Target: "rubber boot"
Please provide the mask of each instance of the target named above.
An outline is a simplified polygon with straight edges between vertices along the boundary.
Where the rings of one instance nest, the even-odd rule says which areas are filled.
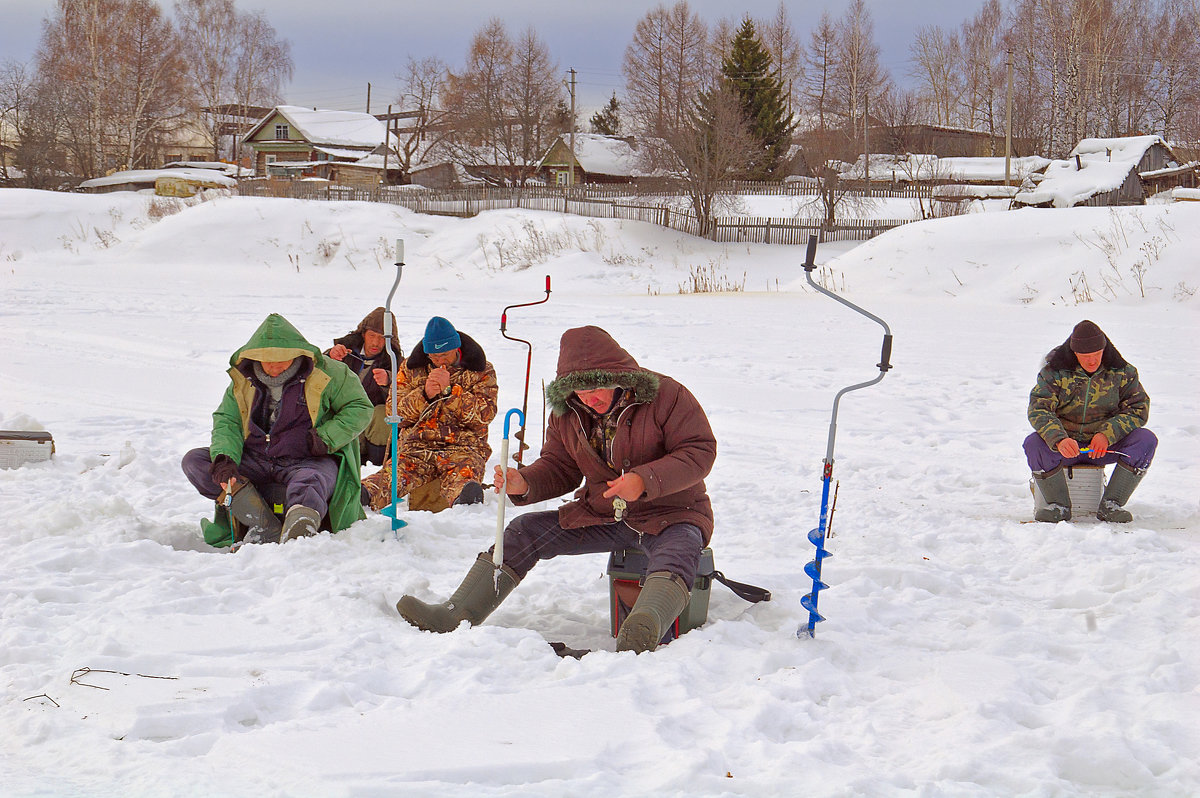
[[[448,600],[439,604],[429,604],[408,595],[403,596],[396,605],[398,611],[405,620],[422,630],[443,633],[453,631],[465,619],[473,626],[482,623],[514,589],[520,580],[513,571],[506,566],[501,566],[498,576],[490,555],[485,553],[479,555],[458,588]]]
[[[623,622],[617,635],[616,650],[639,653],[655,650],[667,629],[685,608],[690,596],[690,592],[680,577],[667,571],[659,571],[648,575],[635,603]]]
[[[229,509],[231,515],[247,528],[243,541],[249,543],[278,542],[282,525],[270,507],[252,484],[244,483],[233,495]]]
[[[233,535],[230,517],[226,508],[221,503],[215,503],[215,507],[213,520],[202,519],[200,523],[204,540],[209,546],[219,547],[230,546],[233,542]]]
[[[1033,477],[1037,480],[1039,489],[1047,507],[1036,509],[1034,517],[1036,521],[1053,523],[1071,520],[1071,502],[1065,470],[1061,466],[1046,472],[1034,472]]]
[[[382,466],[387,458],[388,446],[386,445],[374,444],[364,441],[361,450],[361,458],[363,464],[371,463]]]
[[[318,533],[321,518],[317,511],[302,505],[295,505],[288,509],[284,519],[280,536],[280,544],[297,538],[314,536]]]
[[[1132,521],[1132,514],[1123,508],[1145,474],[1146,469],[1139,470],[1132,470],[1118,464],[1115,468],[1102,496],[1096,517],[1101,521],[1119,523],[1127,523]]]
[[[451,505],[455,506],[481,504],[484,502],[484,492],[480,483],[472,481],[465,484],[457,497]]]

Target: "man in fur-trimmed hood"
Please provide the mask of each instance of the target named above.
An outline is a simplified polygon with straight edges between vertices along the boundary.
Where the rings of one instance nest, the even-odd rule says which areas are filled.
[[[1035,511],[1037,521],[1054,522],[1071,519],[1071,504],[1065,468],[1081,464],[1103,465],[1117,463],[1096,514],[1101,521],[1129,522],[1133,516],[1123,508],[1150,465],[1157,446],[1157,437],[1144,426],[1148,420],[1150,400],[1139,379],[1137,369],[1124,359],[1098,325],[1087,319],[1076,324],[1069,339],[1048,353],[1030,395],[1027,415],[1034,432],[1025,439],[1024,448],[1035,482],[1048,505]]]
[[[527,513],[513,520],[504,531],[503,565],[497,574],[492,567],[492,553],[482,553],[450,601],[434,606],[405,595],[396,606],[403,617],[422,629],[446,632],[465,620],[479,624],[539,561],[560,555],[607,552],[637,546],[649,557],[645,585],[618,633],[617,650],[652,651],[688,602],[702,551],[713,532],[713,511],[703,481],[715,462],[716,442],[705,413],[693,395],[673,378],[645,369],[604,330],[589,326],[567,330],[562,336],[556,378],[546,389],[552,413],[539,459],[519,469],[496,466],[494,484],[518,505],[538,503],[575,490],[574,499],[557,510]]]

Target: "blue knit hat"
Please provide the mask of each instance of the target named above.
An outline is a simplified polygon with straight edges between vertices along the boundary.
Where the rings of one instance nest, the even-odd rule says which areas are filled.
[[[437,316],[431,318],[427,324],[423,339],[423,348],[426,354],[441,354],[461,347],[461,338],[451,323],[443,317]]]

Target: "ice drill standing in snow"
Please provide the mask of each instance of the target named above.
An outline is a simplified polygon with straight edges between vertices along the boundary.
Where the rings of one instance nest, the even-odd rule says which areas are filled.
[[[460,586],[446,603],[429,604],[405,595],[396,606],[402,617],[427,631],[450,632],[464,619],[474,626],[484,621],[539,561],[560,555],[608,552],[634,546],[647,552],[648,562],[646,584],[618,633],[617,650],[653,651],[668,627],[686,606],[702,552],[713,532],[713,513],[703,480],[715,462],[716,442],[705,413],[692,394],[672,378],[644,369],[604,330],[591,326],[566,330],[561,339],[556,379],[546,387],[552,413],[539,459],[520,468],[496,467],[494,485],[519,505],[538,503],[577,489],[574,499],[557,510],[526,513],[506,525],[503,540],[503,566],[496,573],[490,552],[479,555]]]
[[[1132,521],[1132,515],[1124,507],[1152,462],[1158,438],[1144,426],[1148,419],[1150,399],[1140,382],[1136,368],[1125,360],[1096,324],[1086,319],[1075,326],[1068,340],[1049,352],[1029,399],[1028,418],[1035,431],[1023,443],[1030,467],[1048,506],[1035,512],[1035,520],[1046,522],[1070,520],[1072,509],[1065,468],[1079,464],[1117,464],[1103,494],[1097,514],[1099,520],[1122,523]]]
[[[359,436],[371,419],[372,406],[356,374],[345,365],[324,355],[281,316],[271,313],[246,343],[229,358],[231,383],[213,417],[211,446],[190,450],[181,462],[185,475],[203,496],[216,500],[232,492],[228,510],[218,501],[215,521],[206,528],[206,540],[214,544],[230,538],[230,514],[246,531],[246,541],[272,542],[316,534],[322,518],[328,515],[330,529],[336,532],[365,517],[359,502],[360,486]],[[259,492],[270,482],[284,485],[287,509],[282,525]]]

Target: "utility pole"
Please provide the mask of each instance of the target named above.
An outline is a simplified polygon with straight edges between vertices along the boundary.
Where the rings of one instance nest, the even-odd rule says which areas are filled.
[[[569,140],[570,156],[568,186],[570,187],[574,185],[575,169],[575,136],[576,78],[576,70],[572,68],[568,70],[570,77],[569,90],[571,99],[570,112],[570,131]]]
[[[388,104],[388,116],[385,122],[384,153],[384,162],[382,180],[382,184],[386,186],[388,183],[388,162],[389,148],[388,135],[392,122],[392,105]]]
[[[369,82],[367,83],[366,104],[366,113],[370,114],[371,96],[371,83]]]
[[[869,89],[864,95],[864,127],[863,131],[864,151],[864,172],[868,190],[870,183],[870,167],[869,126]]]
[[[1012,49],[1007,51],[1007,83],[1006,116],[1005,161],[1005,186],[1011,185],[1011,157],[1012,145],[1011,140],[1012,126],[1013,72]]]

